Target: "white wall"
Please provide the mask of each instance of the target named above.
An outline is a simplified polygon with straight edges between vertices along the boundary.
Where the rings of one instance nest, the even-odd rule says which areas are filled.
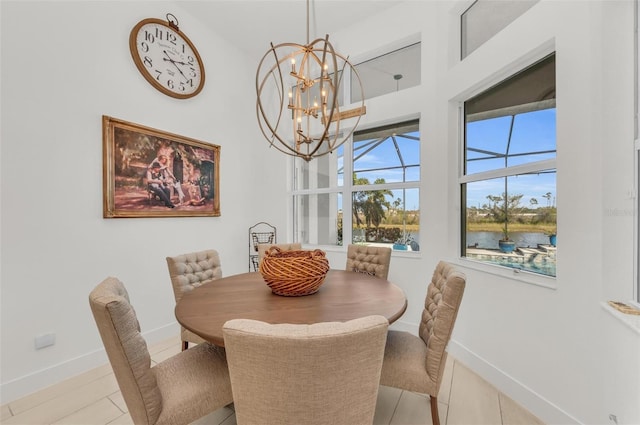
[[[430,274],[439,258],[456,262],[468,275],[468,286],[449,351],[548,423],[608,423],[608,413],[616,414],[620,424],[640,423],[640,391],[638,384],[639,335],[602,309],[601,300],[631,298],[633,274],[633,216],[612,211],[634,211],[628,193],[633,181],[633,1],[542,1],[461,63],[457,58],[456,12],[469,1],[409,1],[330,37],[337,50],[358,59],[384,52],[385,48],[419,34],[422,41],[422,86],[369,100],[362,128],[419,114],[422,134],[421,255],[394,255],[389,278],[401,286],[409,297],[408,311],[394,326],[415,331]],[[246,270],[247,227],[261,220],[274,222],[283,238],[286,231],[286,176],[283,155],[265,149],[257,127],[245,125],[254,120],[253,61],[242,57],[174,4],[171,8],[200,50],[208,70],[206,91],[191,101],[175,101],[155,91],[137,73],[128,53],[127,36],[132,26],[145,16],[165,16],[167,5],[152,3],[34,3],[2,2],[2,228],[2,402],[105,360],[86,301],[88,291],[106,275],[118,276],[128,285],[143,326],[152,338],[175,333],[172,295],[163,259],[167,255],[210,247],[220,249],[226,275]],[[560,233],[556,281],[491,271],[458,258],[459,225],[457,104],[552,49],[557,52],[558,226]],[[101,141],[99,117],[106,114],[222,145],[222,218],[103,220],[101,214]],[[40,41],[61,33],[79,36],[83,54],[72,56],[72,65],[81,64],[80,72],[68,73],[67,46],[40,48]],[[33,350],[33,336],[52,331],[59,335],[56,346],[39,351]],[[344,264],[343,250],[327,252],[333,267]],[[253,179],[245,163],[259,171]],[[34,18],[41,26],[23,24]],[[41,65],[30,72],[28,64]],[[530,283],[551,284],[555,289]]]
[[[2,253],[1,272],[1,355],[2,403],[107,361],[88,304],[88,292],[106,276],[116,276],[125,283],[138,313],[143,331],[151,342],[178,333],[173,310],[175,304],[164,257],[209,248],[219,249],[225,275],[247,271],[248,227],[265,219],[284,231],[286,220],[282,205],[287,190],[258,177],[268,172],[275,181],[285,182],[284,157],[268,149],[255,120],[255,90],[254,61],[247,59],[174,3],[148,2],[1,2],[2,49],[1,210]],[[132,219],[102,219],[102,147],[101,118],[102,114],[221,145],[220,179],[221,217]],[[200,95],[188,100],[173,99],[152,88],[135,68],[128,47],[129,32],[139,20],[149,17],[164,18],[169,11],[178,17],[181,28],[198,47],[206,68],[206,84]],[[57,344],[41,350],[34,350],[34,336],[54,331]]]

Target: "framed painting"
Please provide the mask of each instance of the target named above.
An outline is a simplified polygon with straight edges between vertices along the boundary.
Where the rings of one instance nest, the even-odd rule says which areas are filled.
[[[219,179],[220,146],[128,122],[107,116],[103,116],[103,218],[142,217],[175,217],[220,216]]]

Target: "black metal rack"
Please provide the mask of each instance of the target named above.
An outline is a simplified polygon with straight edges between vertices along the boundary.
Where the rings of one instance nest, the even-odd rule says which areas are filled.
[[[268,223],[266,222],[259,222],[249,228],[249,271],[258,271],[259,262],[258,257],[258,244],[273,244],[277,243],[276,228]]]

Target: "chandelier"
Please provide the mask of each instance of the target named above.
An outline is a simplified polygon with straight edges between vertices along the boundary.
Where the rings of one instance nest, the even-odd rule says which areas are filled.
[[[286,154],[302,158],[307,161],[333,152],[349,138],[357,126],[361,117],[366,111],[362,86],[359,75],[347,58],[336,52],[329,40],[329,36],[309,42],[309,0],[307,0],[307,41],[305,45],[294,43],[273,44],[260,61],[256,75],[257,107],[258,122],[261,130],[270,145]],[[341,110],[340,103],[346,69],[351,76],[351,93],[360,92],[360,106],[349,110]],[[349,128],[342,128],[343,120],[356,119]]]

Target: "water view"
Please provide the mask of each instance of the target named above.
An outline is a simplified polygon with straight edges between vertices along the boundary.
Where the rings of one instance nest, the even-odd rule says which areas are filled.
[[[467,232],[467,246],[471,247],[492,249],[498,247],[498,242],[502,237],[502,233],[496,232]],[[534,248],[541,244],[549,244],[549,237],[543,233],[537,232],[514,232],[509,235],[511,240],[515,242],[517,247],[523,247]]]

